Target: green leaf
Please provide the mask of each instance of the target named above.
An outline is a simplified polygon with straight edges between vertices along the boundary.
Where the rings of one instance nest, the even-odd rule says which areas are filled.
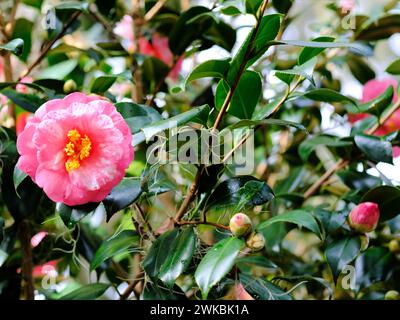
[[[397,60],[393,62],[387,67],[386,72],[387,72],[391,74],[398,75],[400,74],[400,59]]]
[[[372,68],[370,66],[363,58],[353,54],[348,54],[346,57],[346,61],[350,69],[350,70],[354,76],[360,83],[364,84],[370,80],[375,79],[376,75]]]
[[[392,219],[397,216],[400,212],[400,189],[396,187],[386,186],[380,186],[371,190],[364,195],[361,202],[373,202],[378,204],[380,212],[380,222],[384,222]]]
[[[233,124],[228,126],[227,129],[230,130],[246,127],[261,126],[279,126],[292,127],[297,129],[300,130],[306,131],[306,129],[302,124],[284,120],[278,119],[266,119],[262,120],[241,120],[236,123]],[[224,129],[220,131],[222,136],[225,129]]]
[[[97,250],[93,259],[90,265],[90,270],[93,270],[99,267],[102,263],[111,258],[121,253],[126,252],[133,247],[137,247],[139,243],[139,236],[136,231],[130,230],[125,230],[103,242],[101,246]]]
[[[95,79],[90,89],[90,92],[93,93],[101,94],[105,92],[113,85],[117,78],[116,76],[100,76]]]
[[[221,13],[232,16],[238,15],[244,12],[244,9],[243,0],[227,0],[223,2],[222,2],[219,7],[218,7]]]
[[[349,105],[347,108],[348,112],[353,113],[367,113],[374,114],[378,119],[381,115],[389,105],[391,105],[392,99],[393,101],[394,91],[393,86],[389,86],[385,91],[385,92],[380,95],[376,98],[366,103],[359,106],[353,106]]]
[[[33,22],[24,18],[20,18],[16,20],[12,36],[12,38],[16,39],[17,38],[22,39],[24,44],[23,47],[20,57],[21,60],[26,61],[31,50],[32,42],[32,32]]]
[[[224,78],[229,68],[229,63],[230,59],[225,59],[227,60],[210,60],[203,63],[199,65],[191,72],[186,80],[186,84],[187,84],[192,81],[202,78],[210,77],[215,78]]]
[[[45,101],[34,94],[28,94],[20,93],[14,90],[8,89],[4,89],[0,91],[2,92],[1,93],[6,96],[14,103],[22,108],[27,111],[34,113]]]
[[[203,299],[206,299],[211,288],[215,285],[231,270],[238,255],[245,243],[241,240],[234,237],[230,237],[220,241],[212,247],[202,259],[195,272],[195,280],[201,290]]]
[[[158,121],[154,123],[147,125],[142,128],[140,133],[135,134],[133,137],[133,145],[135,146],[139,144],[144,141],[149,141],[153,137],[161,132],[186,124],[190,122],[194,122],[202,124],[205,124],[207,120],[210,111],[210,107],[208,105],[204,105],[199,107],[194,108],[188,111],[177,115],[168,119]]]
[[[54,8],[57,10],[77,10],[87,12],[89,7],[89,3],[85,1],[81,2],[77,1],[68,1],[64,2],[55,6]]]
[[[370,175],[365,172],[360,172],[353,170],[341,170],[336,173],[340,178],[350,189],[355,190],[359,190],[363,192],[366,192],[371,189],[383,183],[380,178]]]
[[[14,39],[5,44],[0,45],[0,52],[5,51],[9,51],[18,56],[22,54],[24,49],[24,42],[22,39],[18,38],[16,39]]]
[[[103,203],[107,213],[107,222],[113,214],[127,207],[136,201],[141,195],[142,191],[139,178],[124,178],[117,186],[113,188],[109,195],[103,200]]]
[[[273,199],[274,195],[272,190],[266,183],[251,176],[240,176],[228,179],[220,183],[211,194],[207,202],[207,208],[218,207],[223,207],[235,205],[241,205],[250,207],[263,204]]]
[[[325,230],[328,234],[333,232],[335,231],[342,226],[345,222],[348,214],[344,211],[328,211],[321,208],[316,208],[315,212],[315,216],[320,220]]]
[[[161,268],[166,261],[172,253],[172,247],[171,245],[179,235],[179,230],[176,228],[163,234],[154,242],[149,251],[145,257],[142,264],[144,270],[145,270],[146,274],[153,278],[158,276]]]
[[[286,212],[285,213],[277,215],[261,223],[256,229],[261,230],[275,223],[280,222],[285,222],[292,223],[305,228],[311,231],[321,238],[321,231],[315,218],[312,214],[306,211],[302,210],[296,210],[292,211]]]
[[[383,140],[379,137],[368,135],[356,135],[354,138],[355,143],[360,150],[364,153],[369,160],[376,162],[383,162],[387,163],[392,164],[393,162],[392,146],[390,142]]]
[[[332,102],[349,102],[355,105],[356,105],[356,103],[353,99],[343,95],[333,90],[324,88],[320,88],[322,89],[316,89],[305,93],[304,96],[312,100],[316,101],[327,102],[331,103]]]
[[[322,145],[330,147],[341,147],[352,146],[353,144],[352,142],[339,140],[335,137],[325,136],[315,136],[303,141],[300,145],[298,150],[301,158],[305,163],[309,158],[310,156],[315,150],[318,146]]]
[[[27,178],[28,175],[17,167],[18,166],[15,166],[13,174],[14,186],[16,191],[18,188],[18,187],[25,178]]]
[[[117,111],[121,113],[127,124],[131,130],[132,134],[138,133],[143,127],[151,124],[158,121],[162,120],[160,113],[156,111],[153,107],[127,102],[121,102],[115,104]]]
[[[267,105],[263,106],[262,106],[254,111],[252,116],[252,120],[262,120],[267,118],[271,116],[283,102],[282,101],[282,100],[286,100],[286,93],[276,97],[271,99],[271,100]]]
[[[88,203],[83,205],[73,206],[68,206],[62,203],[58,203],[56,208],[63,222],[68,228],[72,229],[77,223],[88,215],[94,213],[98,210],[103,210],[104,213],[104,208],[97,203]]]
[[[190,263],[196,248],[196,243],[197,239],[193,228],[189,227],[180,233],[171,245],[171,253],[161,267],[159,275],[159,279],[165,283],[168,287],[172,287],[174,285],[175,281],[188,267]]]
[[[4,229],[5,223],[4,218],[0,217],[0,244],[1,244],[4,238]],[[0,262],[0,267],[1,265],[1,260]]]
[[[205,31],[211,26],[213,22],[213,18],[207,14],[211,12],[208,8],[200,6],[195,6],[182,13],[169,34],[169,45],[171,52],[179,56],[184,53],[186,49],[190,46],[192,42],[200,38]],[[194,19],[200,16],[201,16],[201,19]]]
[[[264,279],[258,278],[253,277],[246,274],[241,273],[239,277],[240,281],[243,285],[246,291],[253,295],[258,300],[293,300],[290,294],[284,291],[279,287],[275,285],[271,282]]]
[[[302,49],[298,58],[298,64],[301,65],[315,57],[324,51],[327,48],[314,48],[306,47]],[[336,39],[332,37],[318,37],[313,40],[313,41],[318,42],[332,42]]]
[[[78,63],[79,62],[75,59],[70,59],[66,60],[50,66],[40,71],[36,78],[39,79],[51,79],[62,80],[68,75],[77,67]]]
[[[335,282],[340,274],[346,266],[352,262],[356,257],[360,251],[361,247],[361,242],[359,236],[350,236],[339,240],[335,240],[328,245],[326,249],[325,254],[326,258],[332,272]]]
[[[374,41],[388,38],[392,35],[396,33],[400,32],[400,14],[394,14],[392,15],[388,15],[383,17],[376,21],[371,22],[368,26],[365,27],[356,34],[356,40]]]
[[[259,72],[247,71],[243,73],[243,74],[233,95],[229,106],[227,110],[228,113],[242,119],[250,119],[260,98],[262,90],[262,82]],[[215,102],[217,110],[221,109],[229,93],[230,89],[229,85],[225,80],[221,80],[217,87],[215,97]]]
[[[396,265],[396,261],[392,253],[388,249],[381,247],[371,247],[364,252],[356,259],[355,266],[356,286],[359,290],[363,288],[366,288],[377,282],[383,281],[389,279],[391,273],[391,269]]]
[[[315,86],[315,82],[313,78],[314,69],[316,65],[317,61],[316,57],[311,59],[300,66],[295,66],[293,69],[276,71],[275,74],[278,78],[284,82],[289,86],[292,81],[293,81],[295,76],[301,76],[305,78],[310,81],[313,86]]]
[[[257,13],[263,1],[264,0],[245,0],[246,12],[249,14],[253,14],[251,15],[257,16]]]
[[[273,5],[279,13],[286,14],[287,14],[291,7],[292,7],[294,0],[273,0],[272,3]],[[250,2],[253,0],[247,0]]]
[[[274,263],[265,257],[263,256],[256,256],[252,255],[254,256],[246,256],[236,259],[236,263],[239,268],[243,271],[242,269],[246,268],[244,267],[248,267],[250,268],[254,266],[261,267],[268,269],[278,269],[278,266]]]
[[[104,293],[110,286],[110,284],[102,283],[92,283],[94,284],[89,284],[81,287],[81,288],[75,290],[59,298],[61,300],[94,300],[104,294]]]
[[[256,30],[254,26],[249,33],[249,34],[237,53],[233,59],[232,59],[230,68],[227,77],[227,83],[231,86],[235,81],[241,69],[242,65],[246,63],[246,68],[247,68],[257,61],[266,51],[269,47],[265,47],[265,43],[274,39],[275,39],[279,32],[282,16],[279,14],[265,15],[261,20],[259,28],[253,44],[250,44],[250,42],[252,35]],[[246,54],[250,45],[252,47],[251,54],[248,61],[243,61],[247,58]]]
[[[280,40],[278,41],[271,41],[265,44],[265,46],[269,47],[273,45],[285,45],[302,47],[315,48],[348,48],[357,53],[364,56],[371,56],[371,49],[367,47],[358,43],[354,43],[332,42],[310,41],[290,40]]]
[[[142,291],[140,298],[140,300],[169,300],[167,301],[176,300],[185,300],[187,299],[185,294],[180,287],[176,285],[171,289],[167,288],[161,283],[147,281]]]

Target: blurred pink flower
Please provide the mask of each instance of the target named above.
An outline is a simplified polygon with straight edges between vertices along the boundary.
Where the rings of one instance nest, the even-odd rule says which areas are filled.
[[[376,98],[386,91],[389,86],[393,86],[394,90],[393,102],[398,102],[398,83],[395,79],[387,78],[380,80],[371,80],[366,83],[363,89],[363,95],[361,101],[362,103],[366,103]],[[400,129],[400,110],[398,110],[374,133],[378,136],[386,135]],[[349,121],[354,123],[370,116],[367,114],[349,114]],[[396,157],[400,155],[400,148],[394,146],[394,156]]]
[[[41,231],[34,235],[31,239],[31,246],[34,247],[38,246],[43,239],[48,235],[48,232],[44,231]]]
[[[19,83],[19,84],[16,85],[16,91],[22,93],[27,93],[27,86]],[[32,78],[28,76],[29,77],[23,77],[20,82],[27,83],[32,83],[33,81],[33,79]]]
[[[98,96],[93,95],[89,96],[81,93],[73,93],[61,99],[55,99],[43,104],[27,122],[25,129],[19,135],[17,141],[17,149],[21,156],[17,164],[18,168],[30,175],[33,181],[41,187],[51,200],[58,202],[62,202],[68,205],[76,205],[101,201],[108,195],[112,188],[118,184],[125,175],[125,170],[129,165],[133,158],[132,136],[130,130],[122,116],[117,112],[114,105]]]
[[[340,0],[339,2],[339,6],[342,10],[344,12],[352,11],[356,4],[356,1],[354,0]]]
[[[37,266],[34,267],[33,272],[33,277],[42,277],[47,275],[51,275],[48,273],[52,272],[56,272],[57,260],[51,260],[41,265]]]
[[[173,55],[169,48],[168,39],[167,37],[164,37],[157,33],[154,33],[149,41],[146,37],[141,37],[138,39],[139,49],[139,53],[157,58],[163,62],[170,67],[172,67],[174,63]],[[132,53],[137,50],[133,31],[133,20],[131,16],[125,15],[120,22],[117,23],[114,29],[114,33],[122,38],[122,44],[128,51]],[[182,67],[183,58],[179,58],[174,67],[169,74],[169,77],[174,80],[178,80],[179,73]]]

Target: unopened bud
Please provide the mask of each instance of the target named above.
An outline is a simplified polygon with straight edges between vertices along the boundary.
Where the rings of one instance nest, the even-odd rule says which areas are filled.
[[[373,231],[376,227],[378,223],[380,214],[378,205],[376,203],[368,202],[364,202],[355,207],[350,213],[348,219],[348,223],[351,228],[356,231],[362,233],[367,233]]]
[[[249,217],[245,214],[241,213],[237,213],[230,219],[230,223],[229,224],[230,230],[234,236],[239,237],[247,235],[250,232],[252,228],[252,223]]]
[[[265,241],[264,236],[260,233],[254,232],[247,238],[246,243],[247,247],[251,249],[253,251],[259,251],[263,249],[265,245]]]

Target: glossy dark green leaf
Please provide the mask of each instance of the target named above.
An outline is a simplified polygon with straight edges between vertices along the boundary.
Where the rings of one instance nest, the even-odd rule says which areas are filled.
[[[393,61],[387,68],[386,71],[387,72],[391,74],[398,75],[400,74],[400,59]]]
[[[370,66],[363,58],[353,54],[349,54],[346,58],[346,61],[350,69],[350,70],[354,76],[360,83],[364,84],[370,80],[374,79],[376,76],[375,72],[373,70]]]
[[[169,46],[171,51],[178,56],[185,52],[192,42],[200,38],[205,31],[211,26],[213,22],[213,18],[203,14],[211,12],[208,8],[200,6],[195,6],[181,14],[178,20],[171,31],[169,35]],[[193,21],[193,19],[200,16],[205,17],[202,19],[197,19]],[[193,23],[188,24],[192,19]]]
[[[263,1],[264,0],[245,0],[246,12],[255,16],[257,16],[257,13]]]
[[[274,198],[274,194],[270,187],[266,183],[251,176],[240,176],[228,179],[222,182],[218,185],[210,196],[207,202],[207,208],[231,206],[241,204],[249,207],[263,204]]]
[[[354,138],[355,143],[360,150],[364,153],[369,160],[376,162],[383,162],[391,164],[393,163],[393,159],[392,146],[390,142],[382,140],[378,137],[365,135],[356,135]]]
[[[93,93],[101,94],[105,92],[113,85],[117,78],[116,76],[100,76],[95,79],[90,89],[90,92]]]
[[[180,288],[180,287],[176,285],[171,289],[166,288],[161,283],[153,282],[155,283],[147,282],[141,293],[140,300],[170,300],[168,301],[175,300],[186,300],[186,296],[184,292]]]
[[[142,264],[144,270],[145,270],[146,274],[153,278],[158,276],[159,273],[162,266],[172,253],[172,249],[171,245],[179,235],[179,230],[176,228],[161,235],[152,245],[149,251],[145,257]]]
[[[380,212],[380,222],[382,222],[393,219],[395,217],[400,213],[400,189],[396,187],[386,186],[380,186],[371,190],[364,195],[361,202],[373,202],[378,204]]]
[[[288,293],[284,291],[279,287],[267,280],[260,278],[258,278],[241,273],[239,277],[240,281],[245,289],[247,291],[254,296],[256,300],[293,300],[292,296]]]
[[[136,178],[124,178],[117,186],[113,188],[109,195],[103,200],[103,203],[107,213],[107,221],[115,213],[127,207],[136,201],[140,196],[142,192],[140,185],[140,179]]]
[[[361,30],[356,34],[356,40],[361,40],[372,41],[384,39],[388,38],[392,35],[396,33],[400,32],[400,14],[394,14],[388,15],[383,17],[376,21],[371,22],[370,24]]]
[[[33,22],[27,19],[23,18],[20,18],[16,20],[13,33],[11,37],[15,39],[17,38],[22,39],[24,44],[23,47],[21,54],[19,56],[21,60],[26,61],[31,50],[32,42],[32,32]]]
[[[89,284],[81,287],[81,288],[75,290],[61,297],[60,296],[60,300],[94,300],[104,294],[104,293],[110,286],[110,284],[102,283],[92,283],[94,284]]]
[[[227,15],[234,16],[238,15],[244,12],[244,4],[242,0],[228,0],[223,2],[222,2],[219,8],[219,9],[222,13]]]
[[[316,89],[305,93],[304,96],[310,99],[315,101],[328,102],[349,102],[355,105],[356,105],[356,103],[353,99],[343,95],[333,90],[324,88],[320,88],[322,89]]]
[[[345,223],[348,213],[344,211],[328,211],[321,208],[316,208],[315,212],[315,216],[319,219],[324,229],[328,234],[335,231],[339,228]]]
[[[227,110],[228,113],[242,119],[250,119],[257,104],[260,98],[262,90],[262,82],[259,72],[247,71],[243,73],[243,74],[233,95],[229,106]],[[216,90],[215,99],[216,108],[220,111],[230,91],[230,87],[225,80],[221,80],[218,85]]]
[[[342,170],[337,172],[337,174],[340,178],[350,189],[355,190],[360,190],[365,192],[375,187],[379,186],[382,182],[380,178],[370,175],[365,172],[360,172],[352,170]]]
[[[29,94],[21,93],[11,89],[4,89],[0,92],[6,96],[14,103],[22,108],[27,111],[34,113],[45,101],[36,95],[34,94]]]
[[[306,47],[304,48],[303,48],[298,58],[298,64],[301,65],[315,57],[325,50],[327,48],[314,48]],[[335,39],[332,37],[318,37],[313,40],[313,41],[318,42],[333,42]]]
[[[77,1],[64,1],[64,2],[59,4],[54,7],[57,10],[74,10],[87,11],[89,7],[89,3],[86,1],[81,1],[83,2]]]
[[[199,65],[191,72],[186,80],[186,83],[202,78],[212,77],[213,78],[224,78],[229,68],[229,59],[225,59],[227,60],[209,60]]]
[[[236,263],[239,268],[241,270],[247,267],[251,270],[251,267],[260,267],[268,269],[277,269],[278,267],[277,265],[270,260],[265,257],[260,255],[261,256],[250,255],[252,256],[246,256],[236,259]]]
[[[294,1],[292,0],[272,0],[273,7],[274,6],[277,10],[278,12],[284,14],[288,13],[288,12],[292,6]],[[248,2],[252,2],[252,0],[248,0]]]
[[[0,44],[0,52],[4,50],[5,51],[9,51],[18,56],[22,54],[23,52],[24,46],[24,42],[22,39],[18,38],[16,38],[4,44]]]
[[[16,191],[18,188],[18,187],[25,178],[27,178],[28,175],[17,167],[18,166],[15,166],[13,174],[14,186]]]
[[[261,230],[271,225],[271,224],[284,222],[291,223],[298,225],[299,227],[303,227],[313,232],[319,237],[321,237],[321,231],[317,222],[314,216],[310,213],[306,211],[302,210],[296,210],[292,211],[286,212],[285,213],[277,215],[263,222],[257,226],[257,230]]]
[[[242,120],[228,126],[227,129],[231,130],[239,128],[249,127],[260,126],[277,126],[292,127],[297,129],[300,130],[306,131],[306,129],[302,124],[284,120],[278,119],[264,119],[262,120]],[[223,134],[224,130],[221,130],[221,134]]]
[[[326,258],[332,272],[335,282],[340,274],[346,266],[350,264],[357,256],[360,251],[361,247],[361,242],[359,236],[347,236],[347,237],[337,240],[332,241],[327,247],[325,253]]]
[[[104,241],[101,246],[97,250],[93,259],[90,265],[90,269],[93,270],[100,266],[104,262],[109,259],[121,253],[131,251],[133,247],[137,247],[139,243],[139,236],[136,231],[130,230],[125,230]]]
[[[64,223],[68,228],[72,228],[80,221],[88,215],[93,213],[98,210],[104,210],[102,206],[101,208],[98,203],[90,203],[82,205],[74,206],[68,206],[64,204],[59,203],[56,208],[61,218]]]
[[[381,247],[371,247],[364,252],[356,259],[355,264],[356,287],[359,290],[363,288],[366,288],[377,282],[385,280],[389,278],[391,274],[391,269],[396,263],[393,255],[388,249]]]
[[[193,228],[189,227],[181,232],[180,233],[171,245],[171,253],[161,267],[159,275],[159,279],[165,283],[168,287],[172,287],[178,277],[186,270],[190,263],[193,255],[195,251],[196,247],[197,238]]]
[[[195,272],[195,280],[201,291],[203,299],[206,299],[211,288],[215,285],[231,270],[240,251],[244,245],[243,240],[234,237],[230,237],[220,241],[212,247],[202,259]]]
[[[192,122],[203,124],[207,123],[208,116],[211,108],[207,105],[202,105],[204,106],[197,107],[173,117],[168,119],[158,121],[148,125],[144,126],[141,131],[133,136],[133,144],[137,145],[144,141],[149,141],[153,137],[163,131]]]
[[[391,103],[393,99],[394,91],[393,86],[389,86],[383,93],[376,98],[368,102],[358,106],[348,105],[347,110],[351,113],[368,113],[373,114],[377,117],[380,117],[381,115]]]
[[[248,67],[258,60],[266,51],[269,47],[265,47],[265,43],[274,39],[278,34],[280,29],[281,19],[282,18],[280,14],[274,14],[270,15],[264,16],[261,20],[260,26],[254,41],[252,45],[250,42],[252,35],[256,30],[254,26],[249,33],[249,34],[237,53],[233,59],[232,59],[230,68],[227,77],[227,83],[231,86],[235,81],[243,65],[246,65]],[[252,54],[248,57],[245,56],[250,44]],[[243,61],[247,58],[250,60],[248,61]]]
[[[282,103],[283,100],[286,100],[286,94],[282,94],[270,100],[268,104],[265,105],[260,107],[254,111],[252,116],[252,120],[262,120],[267,118],[271,116],[277,109]]]
[[[322,145],[330,147],[340,147],[353,146],[352,142],[338,140],[336,137],[326,136],[314,136],[302,142],[299,147],[299,154],[302,160],[306,162],[312,153],[313,152],[314,152],[317,147]]]
[[[66,60],[50,66],[40,71],[36,78],[39,79],[51,79],[62,80],[68,75],[77,67],[78,63],[79,62],[75,59],[70,59]]]
[[[315,82],[313,76],[315,65],[316,67],[317,59],[315,58],[311,58],[311,59],[305,62],[303,63],[305,64],[295,66],[293,69],[285,70],[280,70],[275,72],[275,76],[279,78],[280,80],[284,82],[289,86],[296,76],[300,76],[305,78],[314,86],[315,86]]]

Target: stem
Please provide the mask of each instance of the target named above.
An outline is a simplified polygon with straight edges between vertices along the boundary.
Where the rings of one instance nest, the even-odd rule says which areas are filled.
[[[220,110],[218,115],[213,126],[214,130],[218,129],[223,117],[224,116],[233,96],[234,93],[238,85],[240,79],[245,69],[248,60],[252,50],[254,41],[257,35],[261,22],[261,18],[257,20],[257,23],[252,33],[245,55],[235,79]],[[197,191],[199,182],[202,174],[205,168],[203,164],[199,166],[195,179],[190,188],[188,193],[178,211],[175,217],[175,221],[178,223],[187,210],[190,204],[194,198]],[[264,0],[261,6],[260,11],[260,17],[263,16],[269,1],[270,0]]]
[[[227,226],[221,224],[205,221],[179,221],[178,224],[181,225],[208,225],[213,226],[218,228],[223,229],[230,231],[230,228]]]
[[[168,0],[158,0],[158,2],[148,11],[144,17],[144,22],[148,22],[149,21],[158,13],[167,1]]]
[[[133,22],[133,31],[134,37],[135,51],[139,51],[140,47],[139,43],[139,39],[141,35],[141,31],[142,19],[140,12],[140,0],[132,0],[133,8],[132,16]],[[133,62],[133,74],[135,82],[132,91],[132,99],[138,103],[141,103],[143,99],[142,73],[134,56],[132,54]]]
[[[112,27],[103,17],[98,11],[95,5],[91,4],[89,8],[89,14],[98,22],[102,25],[105,30],[109,33],[110,37],[114,40],[118,39],[117,38],[114,32]]]
[[[305,192],[304,197],[306,199],[312,196],[316,192],[317,192],[322,185],[334,174],[339,170],[343,168],[349,164],[348,160],[341,159],[327,171]],[[371,128],[367,130],[366,134],[373,135],[381,125],[385,123],[400,107],[400,100],[398,100],[389,111],[389,112],[382,116],[379,122],[377,123]]]
[[[20,222],[19,231],[19,238],[21,247],[22,255],[22,263],[21,267],[22,271],[22,291],[23,297],[27,300],[34,300],[34,288],[33,271],[32,250],[30,241],[31,237],[29,222],[28,220],[24,220]]]
[[[134,290],[136,286],[140,283],[144,275],[144,272],[142,271],[137,275],[136,279],[130,282],[129,282],[128,286],[125,290],[120,297],[120,300],[126,300]]]
[[[57,40],[58,41],[64,35],[67,30],[72,24],[79,16],[81,13],[81,11],[75,11],[65,25],[63,27],[59,34],[47,44],[36,59],[26,70],[18,79],[18,83],[24,77],[25,77],[30,74],[33,69],[43,60],[46,55],[50,50]]]

